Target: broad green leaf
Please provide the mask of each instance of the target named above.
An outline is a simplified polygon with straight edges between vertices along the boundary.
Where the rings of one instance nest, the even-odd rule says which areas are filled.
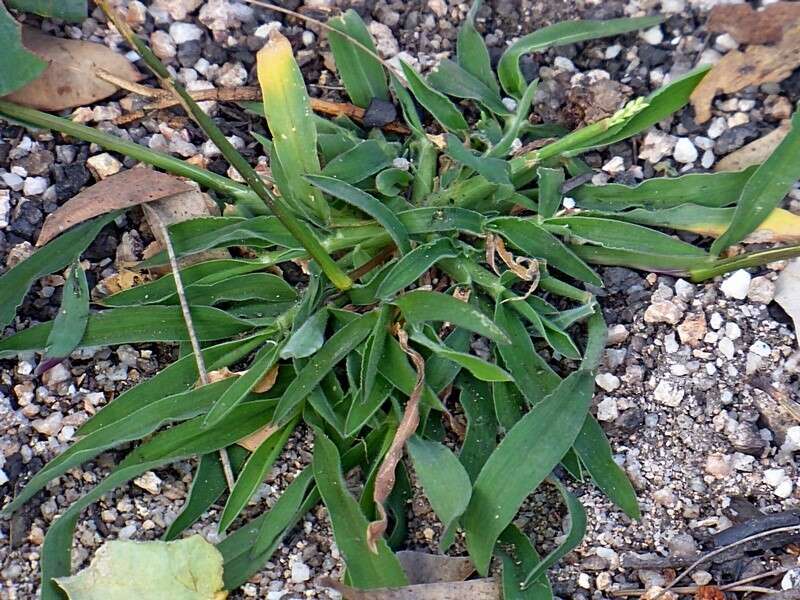
[[[400,105],[405,121],[418,141],[427,142],[421,118],[410,92],[406,88],[394,74],[390,72],[391,89],[397,100]],[[430,146],[429,142],[425,145]]]
[[[481,470],[496,448],[497,427],[490,400],[490,389],[488,384],[476,380],[462,373],[455,383],[460,388],[459,401],[467,419],[467,429],[459,456],[459,460],[473,482],[477,479]]]
[[[357,317],[334,334],[325,343],[308,361],[289,385],[282,396],[275,412],[275,423],[279,425],[285,423],[313,389],[331,369],[364,341],[374,327],[379,315],[379,311],[373,311]]]
[[[186,501],[182,507],[181,511],[165,532],[162,539],[166,541],[174,540],[211,508],[227,489],[227,483],[219,454],[215,453],[201,455],[199,460]],[[243,448],[234,444],[226,449],[233,472],[238,473],[243,465],[249,453]]]
[[[206,415],[203,422],[203,426],[209,429],[218,426],[223,419],[241,402],[249,395],[252,390],[267,374],[274,366],[278,360],[282,345],[269,340],[259,352],[246,372],[238,376],[230,387],[222,393]]]
[[[318,133],[318,145],[323,163],[327,163],[333,160],[340,155],[355,147],[360,141],[354,134],[330,133]]]
[[[433,354],[426,358],[425,370],[426,382],[435,392],[439,393],[454,381],[461,370],[461,365],[445,358],[440,358],[437,354]],[[470,343],[472,336],[471,332],[462,328],[455,328],[443,341],[447,348],[457,352],[468,352],[470,347]]]
[[[78,347],[86,347],[157,341],[188,341],[189,337],[180,307],[176,306],[151,306],[147,307],[131,307],[111,309],[90,315],[85,332]],[[221,310],[212,307],[198,306],[191,309],[193,323],[198,339],[202,341],[210,341],[231,337],[252,329],[252,325],[245,321],[231,316]],[[0,358],[6,358],[22,352],[38,351],[44,348],[53,326],[53,321],[33,326],[0,341]]]
[[[297,299],[297,291],[282,278],[269,273],[252,273],[248,274],[237,275],[215,283],[197,283],[186,286],[185,291],[191,305],[214,305],[227,301],[259,300],[266,303],[288,303]],[[178,303],[177,298],[171,298],[165,302]]]
[[[591,372],[579,370],[563,380],[555,390],[528,413],[510,430],[484,465],[475,483],[470,504],[462,519],[468,549],[479,573],[486,574],[495,543],[500,534],[512,520],[527,495],[541,483],[569,449],[585,420],[591,399],[594,381]],[[519,460],[524,455],[526,460]]]
[[[652,210],[673,208],[687,203],[709,207],[721,207],[730,205],[735,203],[743,187],[754,172],[756,167],[750,167],[740,172],[692,173],[674,178],[660,177],[647,180],[635,186],[617,184],[595,185],[585,184],[570,192],[571,196],[581,208],[595,210],[620,211],[629,208],[641,207]]]
[[[260,444],[258,448],[251,454],[238,477],[234,486],[231,490],[220,519],[219,526],[220,534],[226,530],[246,506],[264,479],[282,451],[289,437],[293,432],[297,422],[297,418],[285,426],[280,431],[276,431]]]
[[[313,466],[315,481],[330,516],[336,544],[346,563],[348,580],[354,586],[366,589],[380,587],[395,587],[407,585],[408,581],[397,558],[393,555],[386,542],[383,538],[375,540],[377,552],[372,552],[368,546],[366,537],[368,522],[355,500],[348,491],[342,474],[339,454],[335,446],[319,429],[315,435]]]
[[[95,238],[102,228],[118,216],[117,211],[77,226],[61,235],[9,270],[0,277],[0,329],[11,323],[18,308],[31,285],[39,278],[60,270],[76,260]]]
[[[450,239],[446,238],[441,238],[421,245],[399,259],[388,272],[377,289],[376,295],[381,298],[386,298],[412,284],[442,258],[455,257],[458,253]]]
[[[610,445],[602,429],[593,416],[589,415],[584,423],[580,432],[574,442],[574,450],[598,487],[608,496],[611,501],[624,511],[626,515],[633,519],[642,518],[635,491],[630,481],[620,466],[614,461]]]
[[[373,98],[389,100],[389,95],[386,74],[383,67],[376,57],[376,50],[372,39],[359,14],[351,9],[327,22],[334,29],[328,32],[328,37],[338,73],[352,102],[366,109]],[[343,32],[367,48],[369,53],[338,32]]]
[[[457,521],[468,505],[471,492],[471,481],[463,466],[449,448],[437,442],[424,439],[414,435],[405,443],[413,463],[415,472],[434,511],[445,528],[439,546],[440,550],[444,552],[453,543]]]
[[[623,266],[651,272],[658,272],[670,274],[676,276],[690,276],[696,270],[711,266],[713,262],[710,257],[643,252],[626,249],[614,248],[578,243],[571,246],[572,250],[584,260],[590,263],[611,266]]]
[[[468,125],[459,109],[446,96],[432,88],[412,67],[401,61],[401,67],[411,91],[423,107],[446,129],[450,131],[459,132],[468,129]]]
[[[62,475],[69,470],[86,462],[108,449],[143,438],[168,423],[190,419],[208,410],[215,400],[232,384],[233,380],[223,380],[209,385],[170,395],[165,395],[108,425],[83,436],[66,450],[49,462],[35,474],[14,500],[2,510],[10,514],[16,510],[51,480]]]
[[[561,206],[562,196],[561,189],[565,180],[563,168],[552,169],[552,168],[539,167],[538,171],[539,195],[539,213],[542,217],[547,218],[554,216]]]
[[[448,59],[443,59],[431,70],[426,81],[436,90],[444,94],[459,98],[476,100],[493,113],[500,115],[506,115],[510,112],[501,100],[498,91],[488,86],[460,65]]]
[[[7,5],[11,8],[23,11],[37,14],[43,17],[61,19],[67,21],[79,23],[87,17],[87,0],[7,0]]]
[[[345,436],[350,437],[357,434],[360,430],[388,399],[393,387],[382,375],[376,374],[372,383],[366,396],[362,393],[363,399],[356,397],[353,400],[345,420],[344,431]]]
[[[605,37],[618,35],[653,26],[661,22],[662,17],[627,18],[602,21],[566,21],[542,28],[519,39],[507,49],[501,58],[497,70],[501,84],[507,93],[518,98],[524,93],[526,83],[519,65],[520,58],[523,54],[543,51],[549,48]]]
[[[412,182],[414,177],[409,171],[397,168],[390,168],[382,171],[375,177],[375,187],[378,192],[386,196],[393,196],[401,194]]]
[[[555,478],[549,479],[558,489],[567,507],[570,519],[570,524],[566,535],[561,543],[529,571],[523,583],[523,587],[527,587],[539,578],[550,567],[580,544],[586,532],[587,518],[585,510],[578,498],[567,489],[565,485]]]
[[[223,594],[222,555],[200,535],[194,535],[186,539],[171,542],[153,541],[139,542],[128,540],[113,540],[105,543],[97,551],[89,566],[73,576],[56,578],[56,582],[67,594],[70,600],[128,600],[132,598],[143,598],[168,597],[175,600],[216,600]]]
[[[732,222],[726,231],[712,244],[711,253],[716,256],[730,246],[739,242],[760,225],[786,196],[800,176],[800,110],[796,110],[791,121],[791,129],[763,164],[759,166],[745,185],[738,198]]]
[[[481,4],[481,0],[474,0],[466,18],[459,29],[457,41],[457,59],[460,66],[484,84],[489,89],[499,96],[500,90],[491,65],[490,55],[482,36],[477,31],[474,24],[476,14]]]
[[[508,342],[508,336],[490,318],[476,308],[449,295],[437,292],[421,290],[416,290],[407,293],[395,299],[393,303],[402,311],[405,318],[411,323],[420,323],[428,321],[449,322],[458,327],[462,327],[499,343]]]
[[[297,327],[294,331],[281,351],[280,356],[282,359],[293,358],[304,358],[312,355],[321,348],[325,340],[325,331],[328,321],[329,314],[327,308],[323,308],[305,320],[295,323]]]
[[[406,228],[410,235],[451,231],[462,231],[479,235],[483,233],[485,218],[479,213],[475,211],[457,207],[427,207],[400,212],[397,216],[400,221]]]
[[[4,42],[4,49],[0,56],[0,97],[8,94],[20,88],[39,77],[47,66],[47,62],[35,54],[27,50],[22,43],[20,25],[0,2],[0,37]]]
[[[74,501],[63,515],[52,524],[48,530],[42,550],[42,600],[62,600],[62,594],[52,579],[65,576],[70,573],[72,537],[78,517],[82,510],[113,489],[151,469],[197,454],[206,454],[227,446],[263,427],[271,419],[274,400],[246,402],[236,409],[219,429],[209,432],[202,429],[201,419],[195,419],[163,431],[128,454],[118,466],[99,484],[87,494]]]
[[[440,357],[456,363],[467,370],[477,379],[483,381],[492,382],[513,381],[513,377],[507,372],[497,365],[486,361],[479,357],[465,352],[461,352],[453,350],[436,341],[430,339],[422,333],[414,333],[411,337],[414,341],[430,350],[436,355]]]
[[[389,304],[383,304],[379,310],[379,315],[366,345],[359,375],[359,379],[361,390],[360,397],[365,403],[370,397],[371,390],[378,373],[378,368],[383,355],[392,317],[392,310]]]
[[[502,159],[479,156],[475,155],[470,149],[466,148],[457,137],[451,134],[447,134],[446,139],[447,145],[446,152],[450,157],[482,175],[489,181],[500,184],[510,184],[509,171],[509,166],[507,162]]]
[[[603,285],[602,279],[582,260],[577,256],[563,243],[556,237],[532,220],[515,217],[498,217],[487,222],[487,228],[500,234],[528,257],[544,259],[549,265],[577,279],[599,286]]]
[[[391,165],[394,157],[387,153],[383,144],[376,140],[369,139],[361,142],[357,145],[341,154],[326,164],[322,171],[322,175],[353,184],[361,181],[375,174]]]
[[[70,266],[67,278],[63,288],[62,299],[60,307],[47,340],[45,354],[46,358],[65,358],[78,346],[85,332],[89,315],[89,291],[86,276],[79,263],[75,262]]]
[[[544,572],[524,590],[522,586],[527,574],[539,564],[540,558],[530,541],[513,523],[503,531],[495,548],[495,553],[500,557],[502,564],[502,587],[504,600],[552,600],[553,596],[552,590]]]
[[[362,211],[376,220],[386,231],[397,245],[401,252],[406,253],[411,250],[408,232],[402,222],[400,222],[395,214],[379,200],[373,196],[345,182],[326,176],[315,176],[309,175],[306,179],[319,189],[326,193],[344,201]]]
[[[183,357],[137,385],[125,391],[102,408],[77,430],[78,435],[84,436],[115,423],[150,404],[170,395],[187,391],[193,388],[199,380],[196,359],[192,354]],[[208,347],[202,351],[206,367],[210,372],[231,365],[245,357],[264,342],[265,336],[262,334],[239,340],[230,341]]]
[[[496,382],[492,384],[492,399],[494,407],[496,419],[502,430],[507,431],[521,418],[525,411],[525,398],[519,390],[517,386],[508,382]]]
[[[276,155],[295,201],[306,205],[320,218],[327,220],[330,210],[322,195],[311,186],[303,177],[308,174],[318,174],[320,170],[316,147],[316,132],[309,100],[302,74],[293,56],[291,45],[287,39],[275,30],[271,34],[268,42],[257,54],[257,72],[262,94],[262,100]]]

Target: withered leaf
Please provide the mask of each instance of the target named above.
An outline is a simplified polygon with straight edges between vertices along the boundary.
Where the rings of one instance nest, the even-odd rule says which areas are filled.
[[[492,578],[485,578],[459,582],[448,582],[412,585],[395,588],[380,588],[365,590],[360,590],[346,586],[338,582],[327,579],[321,581],[322,585],[333,588],[340,592],[345,600],[493,600],[500,600],[500,585]]]
[[[281,428],[269,423],[261,429],[236,442],[237,444],[251,452],[254,452],[263,442]]]
[[[475,571],[475,566],[469,557],[454,557],[443,555],[437,555],[415,551],[400,551],[396,554],[411,585],[422,584],[463,581]]]
[[[708,30],[715,33],[728,33],[738,42],[744,44],[771,44],[780,41],[784,32],[800,20],[800,2],[777,2],[768,6],[763,10],[757,11],[748,3],[718,5],[712,8],[707,24]]]
[[[98,182],[70,199],[47,217],[36,245],[41,246],[71,227],[92,218],[115,210],[122,209],[181,193],[194,190],[190,184],[173,176],[143,168],[137,168],[121,172]]]
[[[142,76],[124,56],[101,44],[91,42],[53,37],[31,28],[24,27],[22,32],[23,46],[50,63],[40,77],[5,97],[17,103],[46,111],[56,111],[90,104],[108,97],[119,91],[116,86],[98,77],[97,70],[103,69],[129,81],[139,81]]]
[[[736,50],[727,53],[702,80],[694,90],[690,98],[695,111],[695,118],[698,123],[705,123],[711,116],[711,105],[715,96],[720,93],[732,93],[749,86],[772,82],[777,83],[788,77],[800,63],[800,25],[795,25],[784,34],[780,43],[774,46],[752,45],[743,52]]]
[[[762,163],[772,152],[779,144],[791,129],[790,120],[784,120],[780,126],[762,137],[749,143],[723,158],[715,164],[714,171],[740,171],[750,166]]]

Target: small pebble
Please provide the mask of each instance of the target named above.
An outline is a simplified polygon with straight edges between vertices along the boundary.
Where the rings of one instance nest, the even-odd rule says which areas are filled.
[[[746,298],[748,293],[751,280],[751,276],[749,272],[741,268],[733,273],[724,280],[720,286],[720,289],[726,297],[741,300]]]

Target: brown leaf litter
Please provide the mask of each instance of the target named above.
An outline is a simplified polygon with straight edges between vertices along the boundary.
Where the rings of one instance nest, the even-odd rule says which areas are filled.
[[[788,119],[781,122],[780,126],[760,138],[749,143],[723,158],[715,164],[714,171],[739,171],[751,166],[760,164],[766,160],[785,137],[791,129],[791,123]]]
[[[786,31],[796,22],[800,19],[800,2],[778,2],[768,5],[764,10],[757,11],[748,3],[717,5],[711,9],[707,25],[708,30],[714,33],[728,33],[738,42],[742,44],[772,44],[780,41]]]

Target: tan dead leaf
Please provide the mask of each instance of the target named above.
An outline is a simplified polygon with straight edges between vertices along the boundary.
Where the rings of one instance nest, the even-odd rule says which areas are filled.
[[[227,366],[220,369],[218,369],[207,372],[208,382],[209,384],[218,382],[228,378],[235,377],[242,374],[237,372],[231,371]],[[198,380],[195,385],[197,386],[201,385],[200,381]]]
[[[785,31],[800,20],[800,2],[777,2],[768,6],[763,10],[757,11],[748,3],[718,5],[712,8],[707,23],[708,30],[715,33],[728,33],[738,42],[744,44],[770,44],[779,42]]]
[[[147,278],[141,273],[122,268],[118,273],[109,276],[103,279],[100,283],[107,293],[109,295],[125,290],[130,289],[147,281]]]
[[[444,555],[437,555],[414,551],[398,551],[396,555],[406,573],[409,583],[413,585],[422,584],[463,581],[475,571],[475,567],[470,557],[452,557]]]
[[[790,120],[784,120],[780,126],[764,136],[754,141],[749,143],[725,157],[715,164],[714,171],[737,171],[742,170],[750,166],[759,164],[765,161],[791,129]]]
[[[500,585],[492,578],[477,579],[466,581],[423,584],[394,588],[379,588],[367,590],[360,590],[346,586],[338,582],[325,578],[320,583],[325,586],[332,588],[340,592],[345,600],[501,600]]]
[[[780,208],[773,210],[761,224],[742,241],[751,244],[760,243],[800,243],[800,216]],[[681,230],[688,231],[711,237],[719,237],[727,229],[728,224],[724,222],[708,223],[698,222],[681,226]]]
[[[764,46],[756,45],[750,46],[743,52],[736,50],[730,52],[723,57],[702,80],[694,90],[690,98],[695,111],[695,118],[698,123],[705,123],[711,116],[711,105],[715,96],[720,93],[734,93],[748,86],[779,82],[788,77],[800,63],[800,26],[796,25],[785,32],[780,43],[774,46]]]
[[[193,191],[193,187],[186,182],[173,176],[144,168],[136,168],[116,174],[98,182],[76,195],[61,206],[54,212],[47,216],[37,242],[37,246],[43,245],[64,231],[91,218],[116,210],[126,208],[188,191]]]
[[[699,586],[695,596],[695,600],[725,600],[725,593],[721,591],[719,587],[712,585]]]
[[[274,385],[277,379],[279,372],[279,365],[277,364],[271,368],[253,388],[252,392],[259,393],[264,393],[270,390]]]
[[[251,452],[255,451],[263,442],[281,428],[272,424],[268,424],[261,429],[236,442],[237,444]]]
[[[793,320],[795,328],[795,337],[800,342],[800,259],[794,259],[782,270],[776,282],[775,300]]]
[[[5,97],[9,100],[45,111],[57,111],[90,104],[108,97],[118,91],[117,86],[99,78],[96,73],[101,68],[129,81],[138,81],[143,77],[124,56],[101,44],[84,41],[52,37],[32,28],[24,27],[22,33],[24,46],[47,61],[49,65],[39,78]]]

